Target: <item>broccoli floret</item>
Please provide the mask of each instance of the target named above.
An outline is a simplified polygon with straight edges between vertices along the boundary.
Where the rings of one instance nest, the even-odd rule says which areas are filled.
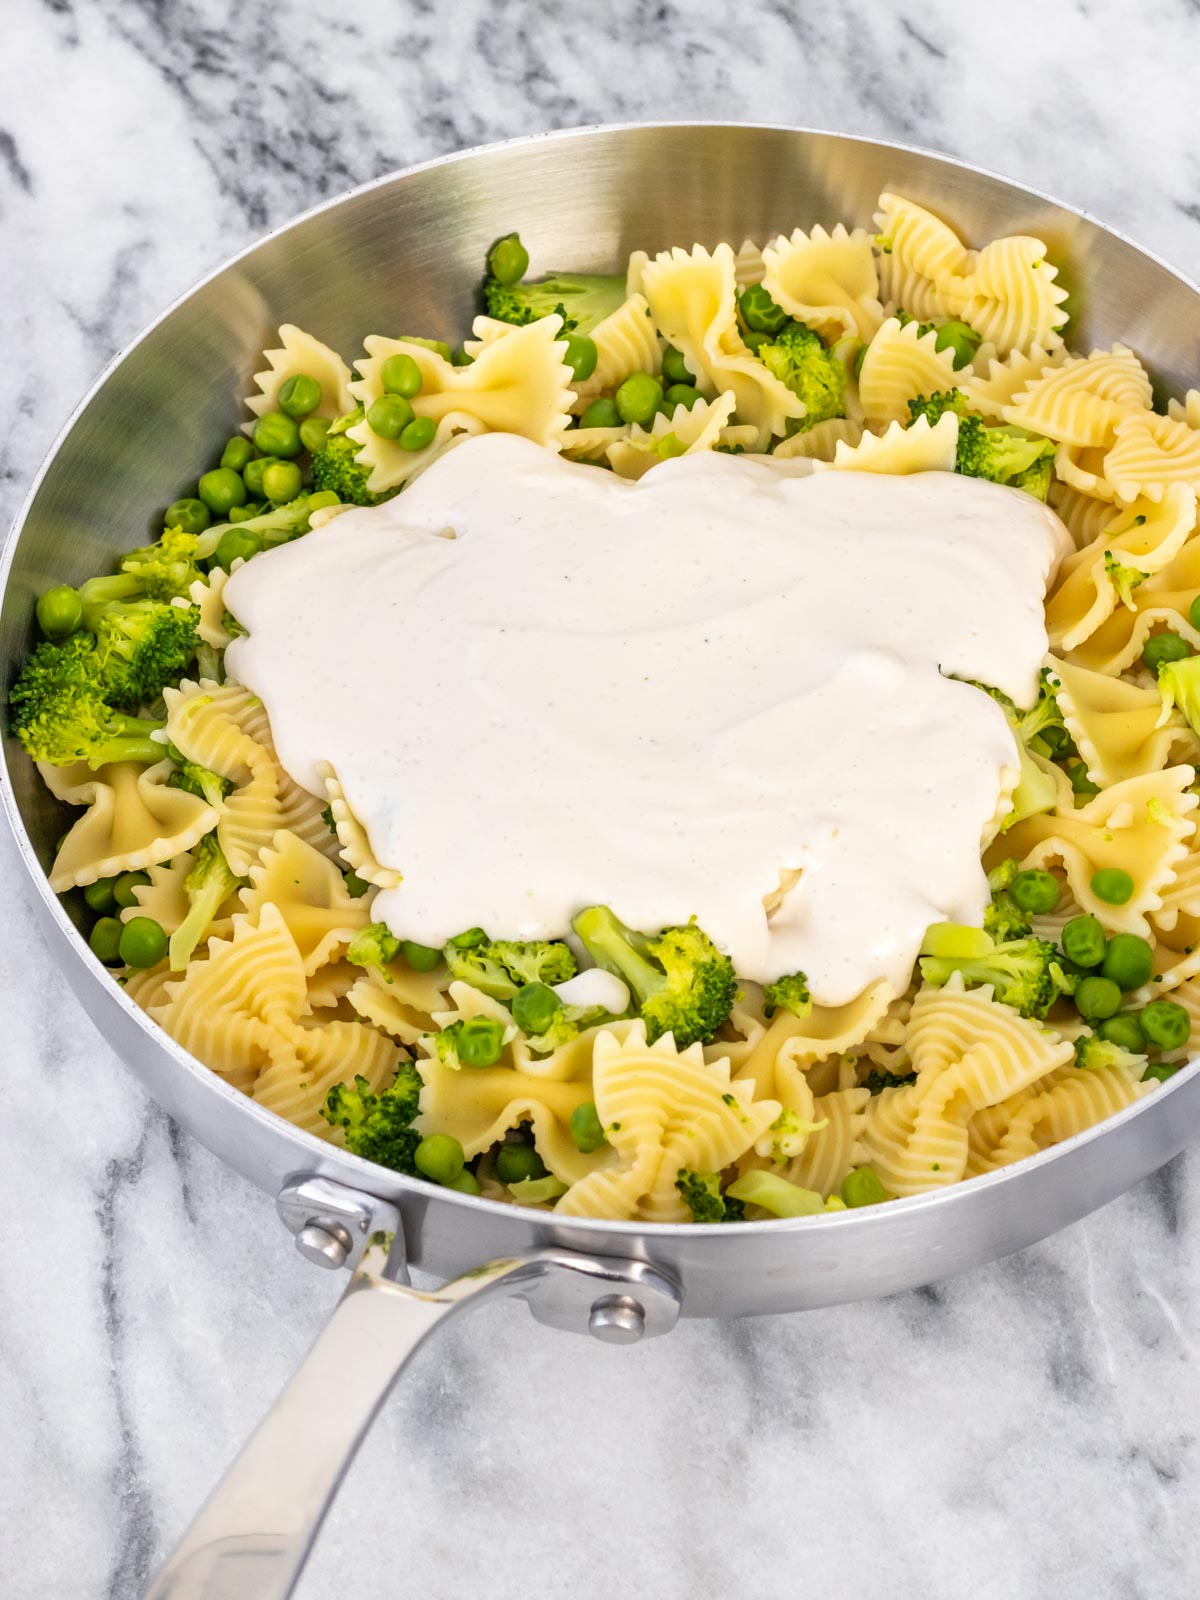
[[[387,977],[387,968],[396,958],[399,953],[401,941],[390,930],[385,922],[375,922],[360,930],[355,934],[346,951],[346,957],[351,963],[378,970]]]
[[[880,1094],[885,1088],[900,1088],[913,1084],[918,1080],[915,1072],[900,1074],[872,1069],[868,1074],[864,1084],[872,1095]]]
[[[97,668],[109,702],[119,710],[133,711],[158,699],[165,687],[178,682],[194,658],[198,644],[199,608],[148,600],[84,605],[84,625],[95,635]]]
[[[1027,937],[997,945],[987,955],[973,959],[926,957],[920,960],[921,973],[925,981],[936,987],[944,985],[956,971],[960,973],[967,985],[991,985],[997,1000],[1013,1008],[1022,1016],[1042,1019],[1059,995],[1070,991],[1073,983],[1060,964],[1061,959],[1054,945],[1046,940]]]
[[[741,1202],[721,1194],[719,1173],[698,1172],[680,1168],[676,1180],[676,1187],[692,1214],[695,1223],[716,1223],[744,1220],[744,1207]]]
[[[360,407],[355,411],[341,416],[333,422],[323,443],[311,456],[311,469],[315,490],[335,492],[343,502],[360,506],[373,506],[392,498],[399,489],[392,489],[376,494],[367,488],[370,469],[360,464],[357,458],[360,446],[347,436],[346,430],[364,420],[364,409]]]
[[[1165,713],[1177,707],[1193,731],[1200,731],[1200,656],[1193,655],[1179,660],[1167,662],[1160,667],[1158,675],[1158,685]]]
[[[156,543],[131,551],[121,562],[122,573],[137,579],[142,594],[150,599],[165,601],[175,598],[188,598],[192,583],[204,576],[197,562],[195,553],[197,536],[177,527],[167,528]]]
[[[1077,754],[1074,741],[1066,727],[1055,693],[1060,684],[1049,668],[1042,668],[1040,676],[1039,697],[1032,708],[1019,716],[1017,730],[1020,738],[1029,748],[1048,758],[1059,758]]]
[[[249,880],[235,876],[229,866],[214,831],[203,837],[196,848],[192,865],[183,885],[189,902],[189,912],[169,940],[169,960],[172,971],[181,971],[186,967],[196,947],[211,924],[220,906],[234,890]]]
[[[379,1094],[371,1093],[368,1079],[357,1075],[353,1088],[345,1084],[335,1085],[328,1093],[320,1114],[333,1126],[345,1129],[345,1148],[362,1158],[403,1173],[416,1175],[413,1157],[421,1138],[412,1125],[418,1114],[422,1082],[416,1066],[405,1060],[399,1067],[393,1083]]]
[[[771,1017],[777,1009],[784,1008],[800,1019],[808,1017],[812,1010],[812,1002],[805,974],[799,972],[782,977],[764,987],[764,1010],[767,1017]]]
[[[305,492],[286,504],[275,506],[237,523],[216,525],[208,530],[206,537],[212,541],[230,528],[253,534],[265,549],[285,543],[309,531],[310,505],[311,493]]]
[[[988,884],[991,891],[991,900],[984,914],[983,930],[999,944],[1027,937],[1032,931],[1031,919],[1017,905],[1008,891],[1019,870],[1019,863],[1010,857],[988,873]]]
[[[571,924],[597,965],[623,979],[634,995],[650,1041],[671,1032],[680,1050],[698,1040],[709,1041],[729,1015],[738,987],[731,962],[693,921],[686,926],[669,928],[653,938],[627,928],[605,905],[586,908]]]
[[[1104,555],[1105,573],[1122,604],[1130,609],[1134,609],[1133,591],[1150,576],[1147,572],[1119,562],[1111,551],[1105,550]]]
[[[1012,808],[1001,823],[1001,832],[1006,831],[1019,822],[1030,816],[1052,811],[1057,803],[1057,787],[1053,774],[1044,770],[1038,765],[1021,735],[1022,718],[1011,700],[999,690],[972,680],[965,680],[984,692],[1001,706],[1013,731],[1018,750],[1019,766],[1019,779],[1012,795]]]
[[[189,761],[175,745],[167,744],[166,751],[176,768],[167,781],[167,787],[179,789],[204,799],[210,806],[219,809],[223,801],[234,787],[233,781],[224,777],[197,763]]]
[[[512,324],[523,325],[555,313],[563,317],[563,333],[586,334],[618,308],[626,299],[626,280],[624,275],[593,275],[552,272],[536,280],[505,284],[489,274],[484,281],[483,295],[486,312],[492,318]]]
[[[521,987],[532,982],[552,986],[575,976],[577,965],[569,946],[559,941],[491,941],[486,939],[467,945],[451,940],[442,951],[451,976],[505,1003],[511,1001]]]
[[[925,416],[932,426],[949,410],[960,417],[955,467],[957,473],[1023,489],[1044,501],[1049,491],[1055,447],[1051,440],[1010,425],[989,426],[977,413],[971,411],[966,397],[956,389],[919,397],[909,401],[910,425]]]
[[[820,422],[844,415],[845,370],[839,360],[826,349],[817,335],[801,322],[791,321],[774,337],[758,343],[756,354],[768,369],[805,403],[807,413],[795,425],[793,431],[806,431]]]
[[[1136,1070],[1139,1078],[1148,1058],[1143,1054],[1136,1054],[1128,1051],[1111,1041],[1092,1034],[1081,1034],[1075,1042],[1075,1064],[1078,1068],[1090,1070],[1109,1067],[1124,1067]]]
[[[93,768],[118,761],[156,762],[165,758],[165,746],[149,737],[164,723],[135,718],[114,709],[106,700],[95,644],[91,635],[79,632],[60,645],[43,642],[25,662],[9,697],[13,729],[28,754],[35,760],[63,766],[84,759]]]

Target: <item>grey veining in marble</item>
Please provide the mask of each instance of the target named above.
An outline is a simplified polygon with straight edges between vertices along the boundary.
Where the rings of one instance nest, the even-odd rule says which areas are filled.
[[[519,1307],[501,1306],[437,1343],[389,1406],[348,1481],[300,1590],[303,1599],[551,1595],[927,1597],[931,1600],[1183,1600],[1200,1582],[1200,1160],[1193,1153],[1090,1220],[1015,1259],[920,1294],[784,1320],[683,1327],[667,1341],[621,1353],[539,1329]],[[1196,133],[1197,0],[1014,0],[1002,5],[617,0],[580,5],[474,0],[251,5],[224,0],[6,0],[0,124],[0,349],[0,513],[6,521],[72,404],[103,363],[161,306],[229,252],[306,205],[400,164],[492,138],[595,120],[703,117],[789,121],[908,140],[962,155],[1094,210],[1194,274],[1200,269],[1200,156]],[[6,1079],[0,1148],[5,1243],[0,1268],[0,1592],[14,1600],[131,1600],[308,1345],[338,1287],[294,1256],[266,1201],[165,1121],[92,1031],[46,958],[4,847],[0,998]]]

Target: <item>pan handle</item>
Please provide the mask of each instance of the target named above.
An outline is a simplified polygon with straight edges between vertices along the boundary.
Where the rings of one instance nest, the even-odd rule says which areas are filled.
[[[678,1313],[678,1289],[667,1277],[643,1264],[548,1250],[479,1267],[431,1292],[418,1291],[397,1280],[406,1276],[402,1236],[376,1235],[328,1323],[306,1359],[208,1500],[147,1592],[146,1600],[288,1600],[343,1476],[397,1377],[436,1326],[454,1316],[503,1296],[524,1296],[538,1319],[560,1326],[583,1326],[600,1337],[621,1343],[669,1329]]]

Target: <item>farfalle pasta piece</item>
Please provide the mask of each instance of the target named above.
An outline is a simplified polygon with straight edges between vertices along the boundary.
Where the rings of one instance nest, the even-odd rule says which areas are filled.
[[[279,410],[279,391],[288,379],[302,375],[312,378],[320,385],[321,395],[313,414],[331,420],[354,410],[355,401],[351,392],[351,371],[339,355],[321,341],[293,324],[282,324],[278,330],[280,347],[263,351],[266,368],[253,376],[257,392],[247,397],[246,404],[256,419],[267,413]],[[244,424],[245,433],[253,432],[254,421]]]
[[[862,471],[891,475],[904,475],[928,471],[953,471],[956,457],[959,419],[956,413],[947,410],[932,427],[924,415],[908,428],[895,421],[880,435],[865,432],[856,446],[843,442],[836,444],[832,463],[815,462],[816,470]]]
[[[1177,766],[1116,783],[1077,810],[1067,777],[1055,768],[1059,797],[1055,812],[1030,816],[1017,823],[993,845],[984,860],[989,867],[1009,855],[1018,858],[1023,868],[1047,868],[1058,861],[1063,867],[1072,896],[1083,912],[1096,915],[1108,930],[1150,936],[1149,915],[1160,910],[1163,896],[1187,850],[1196,825],[1192,814],[1199,801],[1188,789],[1195,778],[1192,767]],[[1119,868],[1130,874],[1134,887],[1130,898],[1120,906],[1099,899],[1090,886],[1093,875],[1102,868]]]
[[[306,977],[333,961],[348,945],[356,932],[370,923],[370,909],[364,898],[351,898],[341,871],[328,859],[290,830],[279,830],[249,869],[249,885],[239,892],[243,913],[257,920],[264,905],[271,904],[279,911],[298,949]]]
[[[1031,236],[1010,235],[988,243],[977,255],[968,274],[952,277],[938,284],[945,309],[966,322],[1002,355],[1034,347],[1051,350],[1063,344],[1060,328],[1067,318],[1061,303],[1068,297],[1057,281],[1057,269],[1047,261],[1044,242]]]
[[[1004,1166],[1075,1136],[1129,1106],[1158,1087],[1156,1080],[1140,1081],[1141,1061],[1135,1066],[1116,1065],[1076,1071],[1018,1107],[1013,1113],[1008,1128],[995,1149],[994,1165]]]
[[[843,1180],[852,1169],[867,1160],[863,1139],[866,1123],[866,1110],[871,1098],[869,1090],[861,1087],[847,1087],[816,1097],[812,1116],[817,1126],[806,1140],[802,1151],[787,1164],[783,1173],[789,1180],[828,1197],[838,1191]]]
[[[763,249],[748,237],[742,243],[734,254],[735,283],[739,291],[761,281],[763,277],[765,268]]]
[[[1028,351],[1013,350],[1002,360],[993,354],[984,358],[981,352],[977,354],[972,370],[958,375],[957,386],[967,397],[971,406],[987,420],[997,422],[1003,419],[1004,408],[1046,373],[1061,365],[1066,358],[1066,349],[1060,344],[1054,351],[1048,351],[1035,343]]]
[[[1064,559],[1046,605],[1047,634],[1055,650],[1072,652],[1089,640],[1121,604],[1131,611],[1137,610],[1140,585],[1168,566],[1182,550],[1196,523],[1196,499],[1194,493],[1183,485],[1173,485],[1158,503],[1141,501],[1116,514],[1092,544]]]
[[[167,934],[174,933],[188,914],[190,903],[185,888],[185,882],[194,860],[190,850],[166,864],[157,864],[146,869],[150,882],[133,886],[134,904],[123,909],[118,913],[123,922],[138,916],[147,916],[158,922]]]
[[[710,253],[697,244],[690,253],[679,248],[659,254],[642,271],[641,286],[661,335],[682,354],[702,394],[709,397],[731,390],[740,422],[755,429],[755,449],[764,449],[772,435],[784,436],[790,422],[804,418],[805,404],[761,363],[745,345],[736,323],[736,285],[733,251],[723,243]]]
[[[810,429],[799,432],[781,441],[772,452],[772,459],[781,460],[801,458],[832,463],[840,445],[852,450],[862,441],[864,434],[863,423],[845,418],[830,418],[816,424]]]
[[[885,1015],[894,996],[888,983],[881,981],[870,986],[853,1000],[841,1006],[814,1005],[809,1016],[801,1019],[786,1009],[778,1010],[740,1068],[742,1075],[754,1079],[758,1096],[782,1099],[777,1073],[781,1054],[786,1049],[785,1063],[788,1067],[802,1063],[806,1067],[852,1049],[864,1040]]]
[[[1073,486],[1069,482],[1056,478],[1051,485],[1048,502],[1067,528],[1076,549],[1082,549],[1096,540],[1113,520],[1115,512],[1112,502],[1094,496]],[[1060,446],[1059,451],[1070,449]]]
[[[632,424],[622,424],[609,427],[603,426],[571,428],[563,437],[562,454],[569,459],[600,464],[605,461],[610,447],[628,440],[632,431]]]
[[[1061,442],[1081,447],[1107,448],[1114,439],[1118,425],[1129,416],[1146,412],[1152,404],[1151,379],[1132,350],[1118,343],[1109,351],[1094,351],[1087,358],[1073,357],[1029,383],[1002,411],[1004,421]]]
[[[728,1062],[706,1062],[699,1044],[679,1053],[669,1034],[648,1045],[643,1023],[632,1023],[621,1041],[612,1030],[601,1030],[594,1043],[592,1067],[592,1096],[616,1161],[577,1182],[557,1204],[556,1211],[566,1215],[682,1222],[690,1215],[674,1185],[679,1169],[719,1171],[739,1160],[763,1135],[782,1109],[776,1101],[753,1101],[753,1080],[731,1077]]]
[[[1192,429],[1200,429],[1200,388],[1188,389],[1183,400],[1172,397],[1167,403],[1167,414],[1173,421],[1184,423]]]
[[[166,784],[175,768],[168,759],[148,766],[127,762],[110,764],[93,771],[84,761],[61,768],[38,762],[38,770],[53,795],[68,804],[88,808],[65,835],[49,873],[50,887],[57,893],[125,872],[143,870],[184,854],[218,824],[218,813],[201,798]]]
[[[402,874],[399,870],[383,866],[375,857],[365,829],[354,815],[346,799],[342,785],[332,767],[327,763],[321,763],[316,770],[325,786],[328,803],[334,820],[336,836],[342,857],[360,878],[380,888],[389,889],[397,887],[402,880]]]
[[[1200,753],[1195,736],[1176,714],[1164,722],[1162,700],[1156,689],[1141,688],[1122,679],[1049,657],[1057,702],[1067,729],[1075,742],[1092,781],[1104,787],[1166,766],[1176,746],[1189,756]]]
[[[1128,504],[1141,497],[1157,503],[1171,485],[1181,484],[1200,494],[1200,428],[1150,412],[1128,415],[1115,426],[1115,439],[1104,460],[1105,474],[1117,498]]]
[[[661,369],[662,351],[656,328],[644,295],[634,293],[613,312],[593,327],[589,335],[597,347],[597,365],[589,378],[573,385],[576,398],[574,409],[580,410],[594,397],[617,388],[627,377],[636,372],[658,373]],[[562,441],[564,449],[570,434],[564,434]]]
[[[256,1102],[304,1130],[335,1142],[341,1135],[320,1114],[329,1091],[335,1085],[365,1078],[369,1092],[377,1092],[394,1079],[402,1055],[390,1038],[359,1022],[336,1020],[320,1022],[288,1022],[277,1031],[284,1048],[276,1048],[256,1078],[250,1093]]]
[[[902,308],[914,317],[924,319],[944,313],[946,309],[940,285],[948,279],[966,276],[974,259],[954,230],[928,210],[901,196],[886,191],[880,196],[874,220],[878,231],[875,242],[882,252],[878,264],[881,298],[894,308]]]
[[[1105,474],[1107,451],[1102,447],[1084,447],[1060,443],[1055,449],[1054,472],[1056,479],[1083,495],[1091,496],[1097,501],[1108,504],[1110,518],[1114,513],[1116,496]]]
[[[371,335],[364,341],[367,354],[357,362],[360,377],[350,384],[355,400],[367,408],[383,394],[382,365],[392,354],[406,354],[415,361],[422,375],[422,388],[410,401],[416,414],[438,423],[438,436],[425,450],[411,451],[374,433],[365,420],[346,431],[359,447],[358,462],[371,469],[367,487],[377,494],[401,485],[428,465],[454,432],[492,431],[514,433],[557,451],[570,421],[573,376],[565,361],[566,341],[561,336],[562,318],[554,314],[517,327],[480,316],[474,320],[475,339],[464,344],[474,359],[468,366],[456,367],[437,351],[411,342]]]
[[[883,320],[883,308],[879,299],[879,280],[870,236],[864,228],[849,232],[839,222],[830,233],[819,225],[806,232],[799,228],[770,242],[762,251],[763,284],[774,301],[790,315],[813,329],[828,343],[850,335],[864,342],[871,339]]]
[[[422,1037],[436,1030],[435,1017],[445,1013],[449,1004],[449,981],[446,969],[441,964],[429,973],[417,973],[401,960],[396,960],[384,974],[375,969],[357,969],[358,977],[345,996],[353,1010],[365,1020],[408,1046],[414,1046]]]
[[[868,427],[908,421],[910,400],[955,388],[956,380],[952,351],[936,349],[936,333],[932,330],[922,335],[918,323],[913,321],[903,325],[894,316],[883,323],[868,346],[859,372],[858,395]]]
[[[227,612],[223,596],[224,588],[230,574],[223,568],[214,566],[206,579],[196,579],[189,588],[189,597],[198,610],[197,633],[203,642],[217,649],[225,649],[234,637],[226,625]],[[242,564],[240,559],[233,563],[234,570]]]
[[[607,456],[614,473],[623,478],[636,480],[664,460],[714,449],[721,442],[734,413],[735,397],[730,391],[710,401],[696,400],[690,408],[682,404],[676,406],[671,416],[656,413],[649,430],[634,425],[626,437],[615,442],[608,448]]]

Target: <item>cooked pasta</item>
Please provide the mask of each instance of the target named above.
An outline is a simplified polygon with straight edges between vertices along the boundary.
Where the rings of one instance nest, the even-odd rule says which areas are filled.
[[[869,228],[805,220],[772,238],[633,252],[622,274],[525,279],[493,250],[480,315],[458,352],[432,338],[369,334],[356,364],[288,323],[253,380],[235,459],[259,499],[268,456],[300,461],[299,496],[209,527],[225,504],[200,504],[83,597],[73,629],[38,603],[45,636],[13,692],[13,724],[55,799],[78,813],[55,850],[49,882],[94,917],[91,946],[151,1018],[227,1084],[300,1128],[416,1177],[574,1218],[713,1223],[811,1213],[913,1196],[982,1177],[1090,1129],[1155,1091],[1200,1043],[1200,529],[1200,388],[1156,411],[1151,377],[1132,348],[1072,352],[1057,269],[1036,237],[964,241],[947,218],[887,192]],[[633,485],[675,458],[743,455],[787,474],[970,475],[1046,501],[1065,525],[1064,550],[1044,606],[1046,653],[1037,703],[1018,706],[989,686],[1010,729],[1011,771],[979,843],[990,896],[982,926],[934,923],[910,981],[875,981],[833,1005],[811,997],[804,972],[750,982],[697,924],[630,933],[602,906],[575,917],[576,941],[495,939],[476,927],[435,948],[405,938],[384,917],[401,882],[342,766],[324,758],[301,784],[281,760],[264,703],[230,671],[243,625],[229,609],[227,581],[262,550],[309,535],[346,510],[390,500],[458,444],[504,432]],[[785,915],[805,870],[787,861],[760,901],[768,925]],[[399,619],[395,649],[397,702],[418,692]],[[183,669],[162,642],[193,630]],[[519,572],[495,613],[520,615]],[[118,582],[119,630],[106,616]]]

